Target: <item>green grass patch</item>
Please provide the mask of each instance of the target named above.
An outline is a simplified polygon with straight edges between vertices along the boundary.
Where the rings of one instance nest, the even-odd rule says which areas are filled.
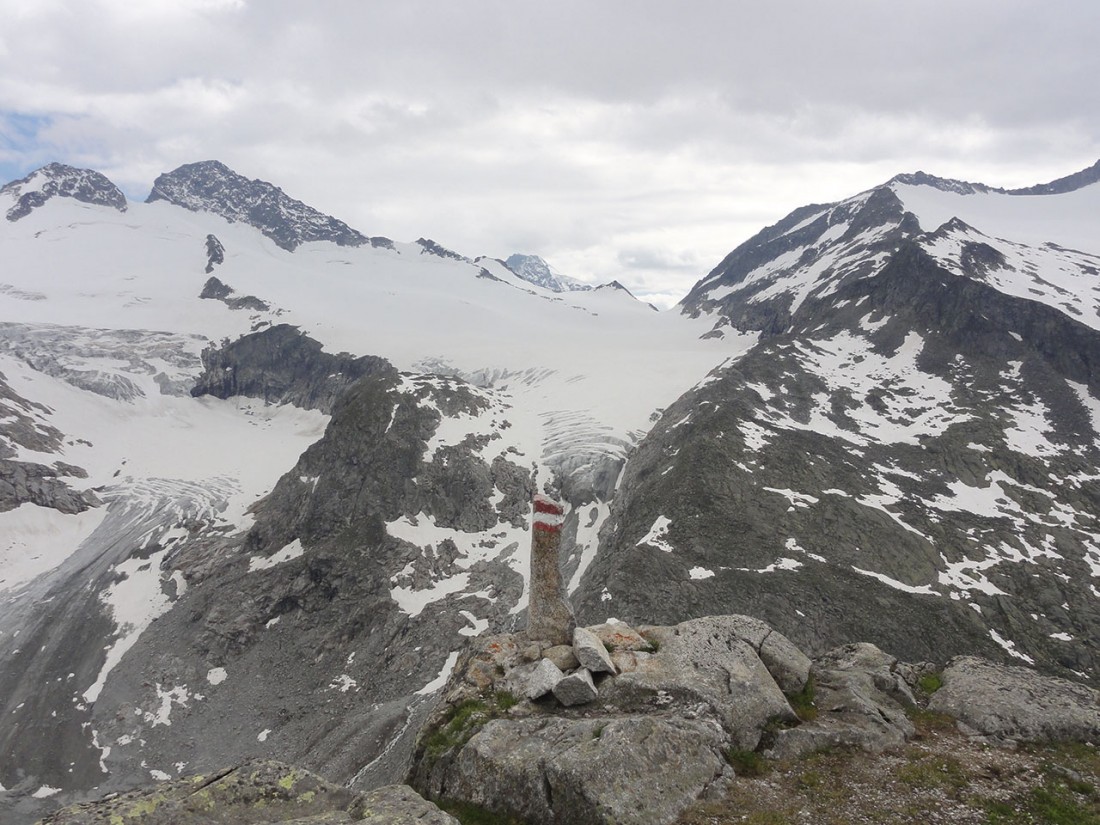
[[[962,764],[952,756],[922,756],[898,769],[897,777],[900,782],[915,788],[927,790],[940,790],[950,793],[960,791],[970,783]]]
[[[815,702],[815,686],[813,677],[811,674],[800,691],[787,695],[788,700],[797,716],[804,722],[813,721],[817,716],[818,711]]]
[[[468,699],[451,708],[438,728],[429,735],[425,742],[425,753],[429,759],[434,760],[450,750],[465,745],[486,722],[504,714],[519,703],[519,699],[513,694],[507,691],[500,691],[493,694],[488,701],[477,699]]]
[[[1021,798],[989,803],[986,807],[988,825],[1100,825],[1100,810],[1094,793],[1079,793],[1068,785],[1056,782],[1048,782],[1043,785],[1033,789]]]
[[[497,709],[501,711],[506,711],[515,706],[519,703],[519,699],[515,695],[508,691],[499,691],[494,694],[493,699]]]
[[[494,812],[472,803],[450,800],[442,800],[437,803],[439,807],[456,818],[464,825],[526,825],[521,819],[505,814]]]
[[[943,685],[942,674],[938,673],[932,673],[923,675],[918,681],[918,687],[926,694],[931,695],[940,689]]]
[[[724,755],[727,762],[734,770],[736,776],[753,777],[763,776],[768,770],[769,764],[757,751],[739,749],[731,747],[725,751]]]
[[[825,781],[824,775],[818,771],[814,770],[804,770],[797,778],[796,783],[799,788],[805,790],[814,790],[822,786]]]
[[[957,723],[954,718],[945,714],[914,706],[905,706],[905,712],[916,729],[918,738],[934,733],[947,733],[957,730]]]
[[[449,711],[442,724],[428,738],[425,744],[425,750],[429,757],[436,758],[451,749],[465,744],[479,727],[489,718],[488,707],[484,701],[470,698],[455,706]]]

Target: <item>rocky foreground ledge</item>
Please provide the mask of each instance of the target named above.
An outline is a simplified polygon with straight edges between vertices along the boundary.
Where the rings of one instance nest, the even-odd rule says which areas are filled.
[[[410,788],[400,785],[387,786],[365,794],[353,792],[307,771],[270,760],[261,760],[210,775],[198,775],[159,784],[155,787],[65,808],[40,821],[44,825],[253,825],[332,825],[355,822],[364,825],[459,825],[459,821],[423,799]]]
[[[976,744],[1010,748],[1025,742],[1067,741],[1100,744],[1100,694],[1086,686],[973,657],[957,657],[943,670],[929,663],[906,664],[869,644],[844,645],[812,660],[763,622],[747,616],[717,616],[666,626],[629,627],[619,622],[575,630],[571,646],[529,640],[524,634],[477,637],[460,659],[432,716],[420,731],[407,785],[389,786],[361,795],[302,770],[272,762],[256,762],[214,775],[188,778],[62,810],[42,821],[48,825],[187,825],[191,823],[282,823],[292,825],[359,822],[374,825],[458,825],[459,821],[424,797],[449,808],[534,825],[667,825],[700,801],[725,799],[741,767],[760,759],[795,760],[838,746],[874,753],[900,748],[915,734],[911,716],[930,710],[953,718],[958,731]]]
[[[435,713],[421,731],[409,782],[427,798],[472,806],[534,825],[577,823],[665,825],[699,800],[725,798],[739,766],[752,758],[791,760],[828,748],[849,747],[877,753],[903,745],[915,734],[909,713],[923,707],[957,718],[959,729],[977,741],[1007,747],[1026,741],[1100,742],[1100,694],[1085,686],[972,657],[955,658],[943,672],[931,663],[905,664],[870,644],[843,645],[812,661],[786,638],[761,621],[744,615],[695,619],[672,627],[605,625],[576,630],[572,646],[532,642],[520,634],[477,638],[456,667]]]

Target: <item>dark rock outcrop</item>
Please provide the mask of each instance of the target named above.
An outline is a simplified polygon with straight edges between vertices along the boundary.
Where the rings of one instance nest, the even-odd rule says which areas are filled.
[[[291,252],[303,243],[315,241],[329,241],[341,246],[392,245],[387,239],[367,237],[340,221],[288,196],[279,188],[265,181],[246,179],[216,160],[184,165],[157,177],[146,202],[163,200],[193,211],[206,211],[220,216],[231,222],[242,222],[254,226],[282,248]]]
[[[248,310],[260,312],[270,311],[270,305],[254,296],[235,296],[236,291],[215,276],[211,276],[205,283],[199,297],[203,299],[219,300],[232,310]],[[207,272],[212,271],[208,265]]]
[[[69,466],[48,466],[37,463],[0,459],[0,512],[12,510],[26,502],[67,514],[80,513],[101,503],[91,491],[76,491],[63,480],[67,477],[87,477],[83,470]]]
[[[212,234],[208,234],[206,240],[206,248],[208,260],[204,271],[208,274],[212,273],[216,266],[224,263],[225,257],[225,250],[223,245],[217,237]]]
[[[504,265],[520,278],[534,285],[559,293],[591,290],[592,286],[555,272],[544,259],[536,255],[515,253],[511,255],[504,261]]]
[[[265,754],[320,773],[360,790],[401,778],[421,720],[433,705],[436,684],[473,627],[510,627],[525,585],[511,558],[519,546],[500,537],[515,533],[533,489],[532,476],[495,443],[509,427],[503,402],[491,393],[448,377],[401,375],[383,359],[332,356],[293,329],[282,326],[209,351],[201,391],[313,406],[332,416],[323,434],[254,508],[255,524],[236,536],[165,483],[150,491],[160,498],[137,507],[110,501],[106,518],[87,543],[88,552],[52,579],[41,608],[21,627],[26,649],[0,670],[0,691],[10,723],[0,729],[6,759],[0,781],[26,804],[51,805],[109,791],[125,791],[148,780],[150,770],[178,777],[182,767],[203,772]],[[104,608],[104,592],[139,576],[164,609],[101,680],[108,652],[102,640],[122,638],[129,631]],[[427,519],[450,535],[419,546],[398,536],[412,520]],[[441,426],[447,418],[476,419],[476,435],[453,435]],[[29,795],[42,786],[65,788],[62,795],[39,801]],[[52,731],[45,745],[38,731]]]
[[[421,254],[427,254],[442,258],[447,259],[470,263],[470,259],[439,244],[433,240],[424,238],[419,238],[416,242],[421,248]]]
[[[1083,170],[1047,183],[1011,190],[1007,193],[1014,195],[1040,195],[1061,194],[1078,190],[1083,187],[1100,182],[1100,160],[1096,163]]]
[[[323,352],[322,345],[291,326],[282,324],[242,338],[221,348],[208,348],[203,354],[204,372],[191,392],[193,396],[210,395],[223,399],[238,395],[259,398],[269,403],[290,403],[303,408],[331,412],[336,399],[351,384],[368,375],[385,376],[391,385],[397,382],[397,372],[383,359],[370,356],[357,358],[344,353],[334,355]],[[226,286],[218,282],[210,287],[213,292],[223,292]]]

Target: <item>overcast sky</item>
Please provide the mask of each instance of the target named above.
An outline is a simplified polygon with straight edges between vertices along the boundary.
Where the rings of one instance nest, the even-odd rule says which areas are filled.
[[[905,171],[923,171],[1003,186],[1026,186],[1074,172],[1100,159],[1100,2],[987,0],[618,1],[526,0],[0,0],[0,183],[53,160],[97,169],[142,201],[157,174],[188,162],[217,158],[248,177],[261,178],[364,232],[407,241],[424,235],[469,256],[538,253],[562,272],[590,281],[617,280],[663,306],[676,301],[732,248],[801,204],[841,199]]]

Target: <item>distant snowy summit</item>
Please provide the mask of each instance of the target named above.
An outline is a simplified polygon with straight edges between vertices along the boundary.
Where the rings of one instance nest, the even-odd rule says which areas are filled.
[[[205,161],[181,166],[171,172],[160,175],[155,181],[147,203],[163,200],[193,211],[204,211],[218,215],[232,222],[241,222],[254,226],[283,249],[292,251],[302,244],[313,241],[330,241],[341,246],[387,246],[392,243],[386,238],[369,238],[341,221],[288,196],[278,187],[265,181],[245,178],[218,161]]]
[[[555,292],[589,291],[594,287],[562,274],[552,267],[542,258],[536,255],[532,255],[516,253],[509,256],[504,263],[510,270],[523,280],[540,287]]]
[[[32,172],[24,178],[9,183],[0,188],[0,195],[8,195],[16,201],[6,211],[7,220],[14,222],[28,215],[54,197],[65,197],[91,204],[103,205],[126,212],[127,204],[125,196],[110,180],[100,173],[92,170],[80,169],[54,162]]]
[[[991,193],[1013,195],[1042,195],[1065,194],[1085,187],[1100,182],[1100,159],[1095,164],[1085,169],[1050,182],[1017,189],[1007,189],[989,186],[985,184],[943,178],[920,171],[913,173],[900,174],[891,179],[887,185],[896,183],[917,186],[928,186],[941,191],[964,195],[982,193]]]

